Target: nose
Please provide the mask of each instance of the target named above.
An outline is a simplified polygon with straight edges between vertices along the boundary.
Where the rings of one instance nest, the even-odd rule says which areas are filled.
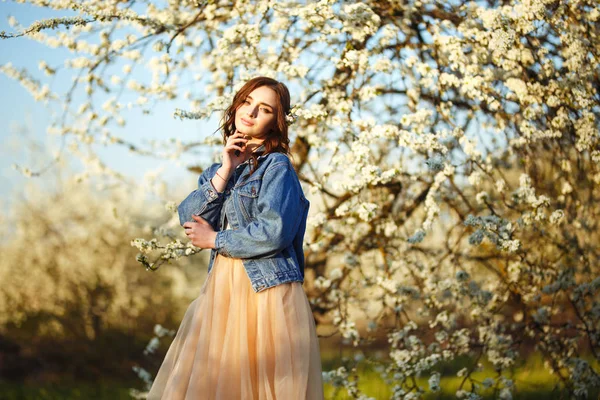
[[[255,116],[256,111],[256,107],[250,107],[247,112],[247,115],[254,118]]]

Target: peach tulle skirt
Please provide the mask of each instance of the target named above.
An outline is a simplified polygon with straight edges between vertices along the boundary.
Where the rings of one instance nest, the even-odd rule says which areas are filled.
[[[247,399],[252,400],[318,400],[324,398],[319,345],[314,320],[308,300],[300,282],[292,282],[278,285],[257,293],[253,290],[241,260],[217,255],[212,269],[197,298],[189,305],[182,322],[157,374],[147,399],[178,400],[216,399],[223,400]]]

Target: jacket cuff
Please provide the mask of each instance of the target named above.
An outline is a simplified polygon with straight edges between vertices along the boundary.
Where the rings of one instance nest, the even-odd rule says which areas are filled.
[[[222,231],[218,231],[215,240],[215,250],[219,253],[227,257],[231,256],[228,253],[225,248],[225,244],[227,240],[227,234],[230,233],[226,230]]]
[[[212,202],[222,197],[223,193],[219,193],[214,187],[211,181],[211,179],[208,179],[205,183],[201,185],[200,189],[204,194],[207,200],[207,202]]]

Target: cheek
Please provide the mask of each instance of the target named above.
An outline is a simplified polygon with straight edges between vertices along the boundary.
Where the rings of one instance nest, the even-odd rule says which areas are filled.
[[[272,116],[270,115],[265,118],[264,117],[263,126],[266,127],[273,127],[275,124],[275,118]]]

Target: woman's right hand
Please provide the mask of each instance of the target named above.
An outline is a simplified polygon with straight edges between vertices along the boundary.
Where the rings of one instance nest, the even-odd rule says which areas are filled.
[[[222,164],[224,169],[231,173],[239,165],[246,160],[246,153],[245,155],[246,144],[249,140],[245,138],[245,135],[236,130],[232,135],[228,137],[226,144],[223,150],[222,157],[223,161]],[[234,154],[239,150],[239,155]]]

